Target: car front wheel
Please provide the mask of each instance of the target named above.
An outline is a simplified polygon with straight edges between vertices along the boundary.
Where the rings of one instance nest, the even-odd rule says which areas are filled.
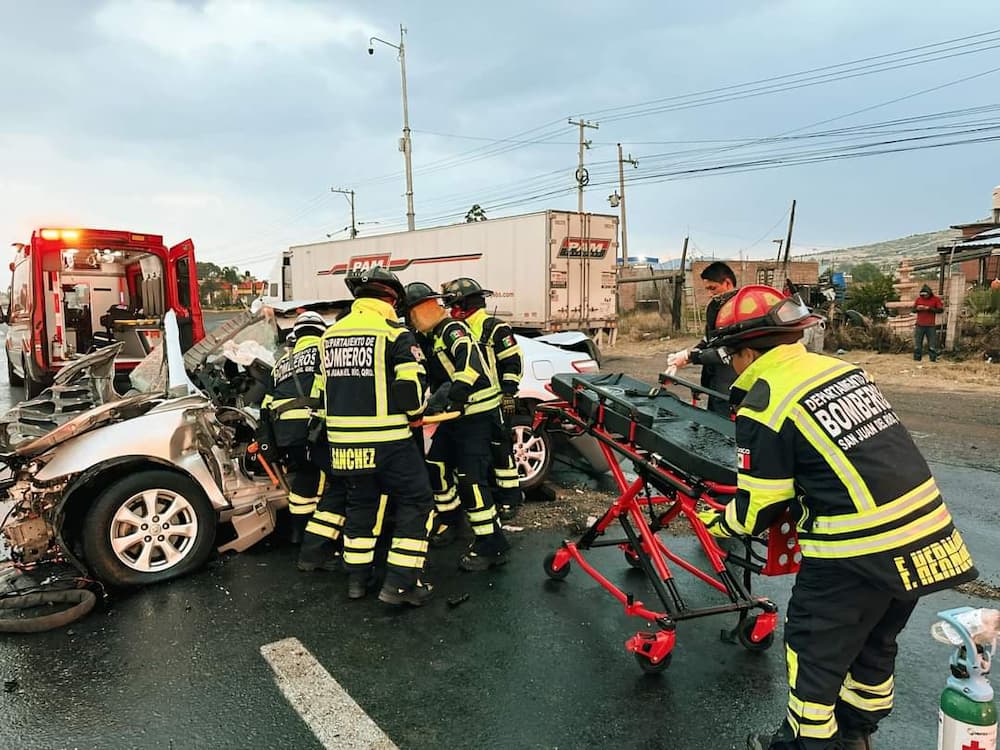
[[[168,580],[187,574],[203,565],[211,553],[215,535],[216,518],[215,513],[201,488],[189,478],[165,470],[143,470],[113,484],[101,493],[85,518],[83,528],[83,550],[86,561],[102,581],[117,586],[139,586]]]
[[[518,415],[514,417],[512,429],[513,453],[518,472],[522,490],[529,490],[540,486],[546,479],[552,460],[552,449],[550,436],[543,430],[536,431],[532,429],[532,417],[528,415]]]

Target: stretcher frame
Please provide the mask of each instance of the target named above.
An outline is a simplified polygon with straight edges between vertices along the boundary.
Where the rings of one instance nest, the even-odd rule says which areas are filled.
[[[767,598],[752,595],[751,574],[782,575],[796,572],[800,558],[794,524],[787,514],[768,531],[767,538],[742,537],[744,556],[724,550],[697,515],[699,502],[720,511],[735,494],[737,487],[693,477],[661,454],[651,453],[635,443],[635,426],[625,435],[608,430],[604,420],[607,408],[619,399],[584,377],[573,377],[573,399],[541,403],[535,410],[535,428],[555,429],[572,435],[589,434],[597,440],[619,492],[607,511],[589,526],[576,541],[567,540],[543,562],[548,578],[559,581],[567,577],[574,562],[624,607],[625,614],[646,620],[658,629],[639,631],[624,643],[646,673],[659,673],[668,668],[676,641],[676,623],[719,614],[739,613],[738,623],[732,630],[722,630],[723,641],[738,642],[750,651],[764,651],[773,644],[779,607]],[[617,546],[622,550],[628,565],[643,572],[663,608],[655,610],[615,585],[585,559],[584,553],[592,549]],[[687,520],[709,563],[708,573],[671,550],[656,533],[681,516]],[[678,589],[668,561],[726,596],[729,603],[698,608],[689,607]],[[598,404],[587,419],[577,411],[577,399],[585,389],[597,394]],[[629,482],[621,466],[623,459],[632,463],[638,478]],[[625,538],[604,538],[616,520],[622,528]],[[677,378],[662,378],[690,388],[694,393],[710,391]],[[754,543],[768,546],[764,557],[752,549]],[[659,389],[649,391],[652,397]]]

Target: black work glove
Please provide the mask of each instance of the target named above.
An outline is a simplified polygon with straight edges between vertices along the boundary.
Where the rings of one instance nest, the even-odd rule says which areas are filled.
[[[514,396],[510,394],[503,394],[500,401],[501,410],[505,418],[509,419],[514,416],[516,409],[516,400]]]
[[[449,399],[450,383],[445,383],[440,386],[431,394],[426,408],[424,414],[428,416],[441,413],[447,410]]]

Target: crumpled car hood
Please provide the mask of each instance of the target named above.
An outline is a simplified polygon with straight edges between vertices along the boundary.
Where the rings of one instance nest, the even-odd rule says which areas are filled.
[[[115,359],[123,344],[117,344],[83,357],[63,369],[55,376],[52,386],[46,389],[36,398],[20,403],[0,418],[0,452],[7,454],[18,451],[20,447],[34,441],[97,407],[118,401],[119,397],[113,387]]]

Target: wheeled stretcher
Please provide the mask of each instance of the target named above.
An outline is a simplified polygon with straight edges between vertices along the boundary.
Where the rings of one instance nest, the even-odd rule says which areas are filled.
[[[626,614],[644,619],[656,627],[639,631],[624,643],[645,672],[662,672],[669,664],[678,622],[722,613],[739,613],[735,628],[723,631],[723,640],[740,642],[747,650],[764,651],[772,645],[778,614],[775,603],[751,593],[751,574],[782,575],[797,572],[800,557],[793,518],[788,513],[762,537],[732,540],[738,551],[724,550],[696,514],[701,505],[721,510],[736,493],[736,455],[734,422],[690,404],[662,386],[671,381],[696,392],[709,392],[694,384],[664,376],[656,388],[619,373],[554,376],[551,387],[560,400],[539,405],[535,413],[536,427],[577,435],[588,433],[597,439],[617,486],[618,495],[606,512],[575,541],[567,541],[544,561],[545,573],[553,580],[566,579],[574,562],[624,606]],[[659,600],[659,607],[649,606],[617,587],[586,560],[584,553],[593,548],[620,546],[628,565],[644,573]],[[710,568],[705,571],[672,551],[656,533],[680,519],[686,520],[701,546]],[[675,565],[722,593],[728,602],[701,608],[688,607],[677,586],[670,566]],[[616,521],[625,537],[607,538]],[[631,472],[627,476],[621,462],[631,462]]]

